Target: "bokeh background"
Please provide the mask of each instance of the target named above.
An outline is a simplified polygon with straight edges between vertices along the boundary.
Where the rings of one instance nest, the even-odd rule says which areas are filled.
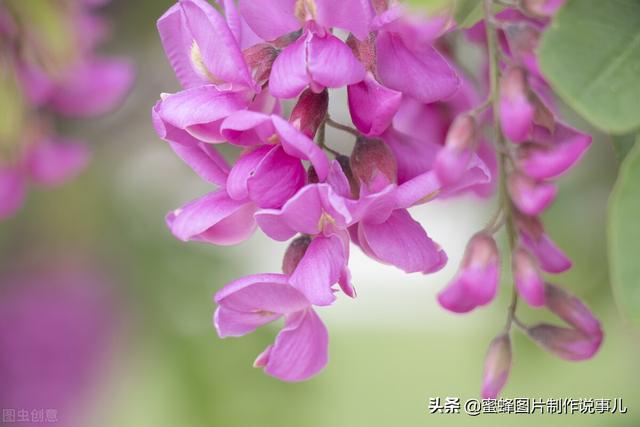
[[[542,351],[516,331],[513,369],[504,397],[559,398],[621,398],[630,411],[625,415],[527,416],[486,415],[474,418],[463,415],[429,415],[427,408],[429,397],[478,398],[483,360],[488,343],[503,327],[511,288],[508,279],[494,304],[461,317],[440,309],[434,296],[455,272],[467,239],[490,218],[493,202],[467,198],[419,207],[412,212],[449,254],[450,263],[443,271],[429,276],[411,275],[373,262],[355,249],[351,263],[358,299],[340,298],[334,306],[319,310],[330,331],[330,363],[321,375],[305,383],[284,384],[250,367],[254,359],[274,338],[279,325],[271,325],[243,338],[219,340],[212,326],[213,294],[229,280],[251,272],[278,271],[286,244],[274,242],[257,233],[250,241],[230,249],[176,241],[164,226],[164,213],[210,189],[153,134],[149,110],[161,93],[179,89],[162,51],[154,21],[173,3],[165,0],[114,0],[104,9],[113,26],[113,39],[105,50],[134,58],[138,76],[132,93],[119,111],[98,120],[65,122],[65,132],[93,141],[94,162],[78,179],[55,191],[31,191],[24,212],[0,225],[0,397],[5,403],[24,395],[33,396],[39,408],[58,408],[58,419],[78,427],[330,426],[500,425],[504,424],[582,426],[640,426],[639,350],[638,333],[618,314],[609,285],[606,257],[605,218],[607,199],[619,165],[606,137],[599,134],[584,161],[560,182],[560,196],[544,218],[548,230],[574,261],[575,267],[555,280],[585,300],[602,321],[606,336],[601,352],[591,361],[570,364]],[[348,121],[347,111],[332,104],[332,116]],[[538,319],[542,314],[526,309],[521,312],[525,320]],[[329,133],[339,147],[341,135]]]

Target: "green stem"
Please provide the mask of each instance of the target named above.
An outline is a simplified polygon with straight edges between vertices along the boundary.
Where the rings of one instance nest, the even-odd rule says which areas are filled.
[[[500,103],[500,72],[499,68],[500,54],[497,38],[496,28],[494,23],[495,19],[493,12],[493,0],[484,0],[484,12],[490,70],[490,81],[493,116],[494,137],[499,158],[500,182],[498,208],[503,210],[505,221],[505,226],[508,238],[509,246],[509,252],[511,253],[515,247],[517,238],[513,216],[513,209],[507,187],[507,166],[509,162],[509,153],[510,148],[502,132],[499,115]],[[514,287],[511,303],[509,307],[508,314],[507,323],[505,327],[505,331],[509,331],[514,318],[518,300],[518,295]]]

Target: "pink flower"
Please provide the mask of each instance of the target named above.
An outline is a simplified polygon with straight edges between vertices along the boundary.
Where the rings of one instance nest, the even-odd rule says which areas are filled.
[[[438,300],[444,308],[457,313],[466,313],[480,306],[485,305],[492,301],[496,294],[500,271],[500,263],[498,249],[494,239],[486,234],[478,233],[469,241],[459,273],[448,286],[438,294]]]
[[[277,336],[273,345],[269,345],[256,359],[254,366],[262,368],[268,374],[285,381],[300,381],[308,379],[323,369],[327,362],[328,333],[323,323],[313,309],[312,305],[302,292],[288,284],[288,276],[280,274],[260,274],[239,279],[227,285],[215,294],[215,301],[218,305],[214,317],[214,324],[220,337],[239,336],[252,332],[259,327],[283,317],[285,321],[284,327]]]
[[[528,215],[537,215],[543,212],[554,200],[557,192],[557,188],[553,183],[547,182],[539,182],[521,173],[514,173],[509,177],[508,188],[511,199],[520,211]]]
[[[535,259],[524,248],[517,248],[512,257],[512,268],[515,285],[519,295],[530,305],[534,307],[542,307],[545,303],[545,288],[544,281]]]
[[[572,262],[555,244],[544,231],[543,225],[538,218],[534,217],[517,216],[517,226],[520,236],[522,244],[536,257],[542,270],[551,273],[560,273],[571,268]]]

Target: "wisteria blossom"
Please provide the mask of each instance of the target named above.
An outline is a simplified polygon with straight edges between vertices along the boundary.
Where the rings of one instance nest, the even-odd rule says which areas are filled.
[[[127,60],[99,55],[95,50],[108,34],[107,25],[96,9],[99,3],[79,0],[54,0],[42,5],[16,0],[7,0],[0,5],[0,88],[3,94],[2,109],[7,115],[0,123],[0,220],[9,217],[21,207],[30,183],[46,187],[58,186],[77,175],[89,162],[90,152],[84,143],[55,133],[55,117],[83,118],[99,116],[111,111],[119,105],[130,88],[133,78],[133,67]],[[49,24],[43,25],[43,16]]]
[[[552,92],[536,64],[535,44],[560,2],[523,2],[523,10],[507,9],[494,17],[491,0],[486,1],[486,18],[465,34],[487,54],[487,68],[474,77],[455,63],[451,38],[456,29],[449,11],[421,19],[400,3],[375,0],[227,0],[211,4],[201,0],[180,0],[159,19],[158,28],[164,50],[183,90],[163,95],[151,111],[156,132],[197,174],[212,185],[211,192],[167,214],[168,229],[180,240],[230,245],[244,241],[258,229],[273,240],[290,243],[283,257],[282,272],[256,273],[229,283],[216,293],[214,323],[220,337],[242,336],[281,318],[285,323],[273,342],[253,363],[270,375],[286,381],[303,381],[317,374],[328,362],[328,332],[314,308],[332,305],[342,294],[355,299],[357,289],[348,266],[352,243],[373,260],[394,266],[406,273],[435,273],[447,263],[446,249],[429,237],[428,226],[415,220],[409,211],[427,202],[469,194],[486,198],[499,192],[499,207],[487,226],[471,237],[458,274],[436,298],[445,309],[464,314],[492,303],[500,287],[503,258],[511,256],[514,296],[505,330],[490,344],[481,388],[483,397],[496,397],[506,383],[511,365],[511,327],[514,323],[544,348],[565,359],[581,360],[594,355],[603,336],[598,321],[577,298],[547,281],[544,272],[555,274],[571,268],[571,262],[545,231],[539,216],[556,198],[555,180],[576,164],[590,145],[591,137],[567,125],[557,112]],[[518,297],[534,307],[546,307],[569,325],[526,325],[514,313]],[[345,89],[352,124],[339,123],[329,115],[329,104],[341,99],[333,89]],[[342,131],[354,140],[349,150],[336,147],[326,135],[327,126]],[[225,159],[217,149],[223,144],[230,148],[232,161]],[[504,228],[508,246],[502,249],[496,234]]]

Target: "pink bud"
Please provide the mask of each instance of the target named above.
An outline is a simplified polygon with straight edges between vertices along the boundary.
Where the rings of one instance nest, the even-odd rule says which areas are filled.
[[[440,150],[435,160],[435,170],[438,177],[441,182],[446,185],[450,185],[459,181],[462,177],[467,169],[472,153],[476,138],[476,124],[474,118],[470,115],[464,114],[457,117],[452,124],[447,134],[444,148]]]
[[[307,249],[311,242],[311,237],[302,234],[293,240],[288,247],[283,258],[282,269],[286,275],[291,275],[294,271],[303,257]]]
[[[526,65],[529,70],[538,70],[536,57],[534,52],[538,45],[541,31],[528,22],[517,21],[505,23],[504,30],[508,44],[509,50],[513,56],[518,62]]]
[[[530,14],[534,15],[538,17],[550,17],[554,15],[558,10],[565,2],[565,0],[523,0],[522,5],[523,9]]]
[[[517,159],[518,167],[527,175],[538,180],[550,179],[559,176],[571,168],[582,156],[591,144],[591,137],[559,123],[557,127],[547,140],[540,144],[532,143],[528,143],[519,147],[517,153]]]
[[[512,358],[511,343],[508,333],[497,337],[491,342],[487,352],[484,368],[481,395],[482,399],[495,399],[505,385],[509,375],[511,366]]]
[[[600,323],[593,314],[580,299],[573,295],[563,288],[548,283],[544,285],[546,305],[552,312],[577,329],[587,334],[597,336],[602,334]]]
[[[351,34],[349,36],[346,41],[347,45],[349,46],[356,57],[365,67],[366,70],[374,72],[376,68],[376,50],[375,37],[372,33],[369,37],[361,41]]]
[[[309,137],[313,138],[318,128],[325,119],[327,114],[329,99],[328,92],[326,89],[318,94],[307,88],[300,96],[292,111],[289,121],[298,129]]]
[[[598,350],[602,341],[602,334],[596,335],[588,335],[581,331],[575,329],[565,328],[547,324],[539,324],[528,329],[527,333],[531,339],[548,351],[561,358],[572,361],[578,361],[591,358]]]
[[[520,236],[522,245],[532,253],[537,259],[542,270],[551,273],[561,273],[571,268],[572,262],[562,251],[549,237],[545,232],[541,221],[536,217],[516,214],[516,223]]]
[[[350,161],[351,169],[354,175],[364,186],[369,193],[377,193],[390,184],[397,182],[397,165],[395,157],[387,145],[382,140],[359,137],[357,140],[351,155]]]
[[[538,182],[531,178],[521,173],[514,173],[509,177],[508,188],[513,202],[520,211],[528,215],[537,215],[546,209],[554,201],[557,191],[555,184],[544,182]]]
[[[268,81],[273,63],[278,55],[278,50],[268,43],[259,43],[244,50],[243,55],[249,67],[252,71],[253,77],[257,84],[261,86]]]
[[[515,284],[519,295],[530,305],[534,307],[540,307],[544,305],[545,301],[545,290],[543,278],[535,260],[524,248],[518,248],[512,256],[512,267]]]
[[[479,306],[485,305],[492,301],[496,294],[499,277],[499,254],[497,246],[493,238],[485,233],[477,233],[468,244],[460,270],[451,283],[442,291],[438,295],[438,301],[444,308],[457,313],[466,313]]]
[[[516,67],[512,67],[506,70],[500,81],[500,118],[502,130],[507,138],[514,142],[522,142],[528,139],[532,131],[535,113],[535,109],[529,98],[529,90],[526,73],[522,68]]]

